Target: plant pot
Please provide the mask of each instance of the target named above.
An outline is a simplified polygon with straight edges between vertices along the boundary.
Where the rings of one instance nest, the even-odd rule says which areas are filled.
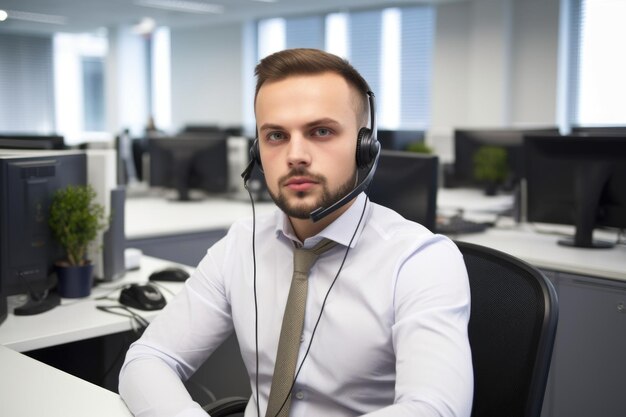
[[[56,272],[58,278],[57,291],[60,296],[64,298],[82,298],[90,295],[93,284],[93,264],[88,264],[81,266],[69,266],[55,265]]]
[[[493,196],[497,195],[498,191],[498,184],[495,182],[488,182],[485,186],[484,190],[484,194],[487,196]]]

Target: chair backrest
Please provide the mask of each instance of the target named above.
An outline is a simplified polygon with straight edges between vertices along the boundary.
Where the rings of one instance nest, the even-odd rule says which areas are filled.
[[[540,417],[558,319],[558,304],[555,290],[551,283],[539,270],[512,256],[490,248],[463,242],[455,242],[463,254],[468,273],[471,293],[471,315],[468,329],[474,369],[474,402],[471,417]]]

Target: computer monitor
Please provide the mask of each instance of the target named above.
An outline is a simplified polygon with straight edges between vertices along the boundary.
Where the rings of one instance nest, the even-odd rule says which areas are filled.
[[[228,179],[228,159],[227,136],[223,131],[205,134],[183,135],[172,137],[148,138],[148,151],[150,159],[150,171],[149,180],[150,186],[172,188],[177,189],[179,201],[191,201],[189,189],[199,189],[209,193],[227,193],[229,184]]]
[[[425,138],[425,132],[421,130],[392,130],[378,129],[377,134],[377,138],[381,145],[382,149],[395,150],[405,150],[409,144],[416,142],[424,142]]]
[[[58,295],[49,291],[57,283],[52,273],[54,262],[64,257],[63,249],[53,238],[48,224],[49,208],[54,192],[69,185],[85,185],[87,180],[86,158],[83,153],[77,152],[55,152],[20,154],[1,153],[0,158],[0,292],[4,297],[26,293],[29,297],[27,304],[15,309],[15,315],[25,315],[34,314],[49,310],[59,303]]]
[[[500,147],[506,150],[508,171],[507,178],[502,186],[505,191],[512,191],[524,175],[523,138],[525,133],[558,133],[557,128],[547,128],[543,129],[454,129],[454,172],[451,179],[453,184],[445,184],[445,186],[482,187],[486,184],[474,177],[474,155],[484,146],[491,146]]]
[[[529,135],[524,138],[526,173],[527,221],[575,225],[576,229],[574,238],[558,242],[563,245],[588,248],[612,247],[611,243],[592,240],[594,227],[603,226],[621,229],[626,228],[626,136],[590,135],[583,136]]]
[[[11,134],[0,134],[0,148],[7,149],[21,149],[44,150],[60,150],[65,149],[64,137],[56,135],[33,135]]]
[[[404,217],[421,224],[431,230],[435,231],[438,168],[439,161],[437,156],[401,151],[382,150],[376,173],[367,193],[372,201],[392,209]]]

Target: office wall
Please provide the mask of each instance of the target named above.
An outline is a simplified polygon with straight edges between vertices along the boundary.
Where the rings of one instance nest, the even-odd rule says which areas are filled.
[[[197,123],[230,125],[241,124],[243,120],[242,88],[243,66],[244,59],[242,51],[243,33],[243,24],[229,24],[217,26],[195,28],[177,29],[171,31],[171,53],[172,67],[171,71],[172,93],[172,123],[175,128],[190,123]]]
[[[556,102],[559,6],[559,0],[473,0],[468,2],[445,4],[438,7],[434,64],[432,129],[442,131],[448,130],[456,126],[508,126],[554,124],[556,120]]]
[[[512,42],[511,91],[511,125],[542,124],[548,125],[556,123],[557,111],[557,90],[559,22],[559,0],[517,0],[515,4]]]

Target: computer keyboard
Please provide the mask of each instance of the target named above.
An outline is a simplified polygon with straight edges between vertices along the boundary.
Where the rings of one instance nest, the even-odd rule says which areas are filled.
[[[493,225],[489,222],[476,222],[454,216],[441,221],[437,221],[436,228],[437,233],[447,235],[454,235],[475,233],[479,233],[484,231]]]

